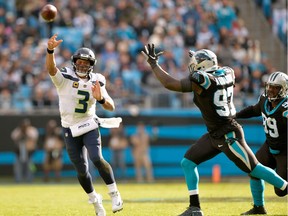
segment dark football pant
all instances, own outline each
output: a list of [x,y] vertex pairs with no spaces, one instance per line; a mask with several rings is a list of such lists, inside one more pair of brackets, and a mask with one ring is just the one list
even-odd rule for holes
[[[193,145],[189,148],[184,157],[187,160],[182,160],[181,164],[184,170],[186,182],[192,179],[193,183],[188,185],[191,188],[198,188],[194,185],[197,185],[198,178],[196,173],[192,174],[189,170],[189,166],[192,169],[201,163],[212,158],[221,152],[223,152],[229,159],[235,163],[235,165],[245,172],[256,178],[262,179],[267,182],[280,189],[283,190],[287,187],[287,182],[277,174],[274,170],[259,163],[256,157],[245,141],[242,127],[236,125],[235,123],[232,131],[227,132],[226,128],[229,129],[229,125],[226,125],[217,132],[210,134],[208,133],[204,135]],[[191,163],[187,162],[190,161]]]
[[90,159],[93,163],[97,169],[100,175],[106,184],[111,184],[115,182],[114,175],[111,167],[109,163],[103,158],[102,154],[101,141],[101,137],[98,129],[93,130],[82,135],[77,137],[73,137],[69,128],[63,128],[65,144],[66,144],[66,149],[70,159],[74,166],[77,172],[77,175],[79,182],[85,191],[86,193],[90,193],[94,190],[92,182],[92,178],[88,170],[88,154]]
[[185,154],[185,158],[192,161],[197,165],[214,157],[220,153],[223,152],[230,160],[234,162],[236,166],[240,168],[243,172],[249,173],[253,170],[258,162],[255,156],[252,151],[247,144],[245,140],[242,128],[233,129],[235,131],[227,133],[227,135],[222,136],[219,138],[212,138],[210,134],[208,133],[205,134],[190,147]]

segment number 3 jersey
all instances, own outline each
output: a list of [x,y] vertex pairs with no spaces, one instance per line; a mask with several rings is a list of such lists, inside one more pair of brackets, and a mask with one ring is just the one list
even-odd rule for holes
[[107,92],[105,87],[106,81],[105,77],[101,74],[97,73],[89,73],[89,80],[83,80],[78,78],[74,71],[69,68],[65,67],[57,72],[55,76],[50,76],[52,81],[57,89],[59,100],[59,107],[61,119],[61,125],[66,128],[67,128],[75,124],[92,118],[96,116],[96,99],[93,97],[91,88],[93,84],[97,79],[100,83],[102,96],[109,100],[110,97]]
[[266,96],[263,93],[256,104],[252,106],[248,106],[236,114],[237,118],[249,118],[258,116],[262,116],[264,129],[266,137],[266,141],[269,146],[272,150],[278,150],[282,151],[287,149],[287,127],[288,109],[287,111],[288,105],[288,96],[281,99],[276,107],[272,108],[271,104]]
[[215,131],[224,125],[230,122],[235,117],[236,111],[235,107],[233,103],[233,90],[235,81],[233,68],[226,67],[222,67],[213,72],[209,72],[197,71],[191,73],[189,79],[185,79],[181,80],[182,90],[184,92],[194,92],[194,102],[200,110],[206,125],[209,132]]

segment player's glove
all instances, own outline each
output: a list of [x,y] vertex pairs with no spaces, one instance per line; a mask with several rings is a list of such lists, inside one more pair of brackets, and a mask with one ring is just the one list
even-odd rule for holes
[[163,54],[164,52],[162,51],[157,53],[156,55],[155,50],[154,44],[147,44],[149,45],[145,46],[145,50],[141,52],[143,53],[141,54],[143,54],[147,57],[148,57],[147,61],[150,65],[157,64],[157,63],[159,56]]

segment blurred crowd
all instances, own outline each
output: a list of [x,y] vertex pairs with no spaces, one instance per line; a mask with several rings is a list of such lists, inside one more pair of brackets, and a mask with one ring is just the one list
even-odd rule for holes
[[288,29],[287,25],[288,25],[287,17],[288,11],[287,4],[287,0],[255,0],[256,4],[262,11],[266,19],[267,19],[271,26],[274,35],[276,35],[287,48],[287,43]]
[[[226,65],[232,67],[235,71],[237,83],[235,90],[236,105],[241,106],[249,104],[249,99],[255,102],[263,88],[263,81],[267,75],[275,70],[267,57],[262,52],[258,41],[254,41],[249,38],[249,33],[243,20],[238,16],[241,11],[235,6],[231,0],[196,0],[192,1],[178,0],[113,0],[109,1],[101,0],[57,0],[53,1],[39,0],[0,0],[0,110],[6,112],[24,112],[58,108],[58,97],[45,69],[46,41],[53,33],[59,33],[58,38],[65,39],[60,48],[56,50],[56,59],[58,67],[71,66],[70,57],[76,49],[82,46],[87,46],[95,52],[97,59],[95,71],[106,76],[108,91],[115,100],[117,109],[125,108],[131,105],[139,105],[145,107],[154,107],[161,104],[161,100],[165,100],[162,94],[168,95],[167,102],[163,101],[164,106],[193,107],[192,95],[183,94],[163,93],[164,89],[153,76],[141,52],[145,44],[153,43],[160,49],[166,51],[160,59],[160,64],[177,78],[187,76],[187,66],[189,61],[188,50],[195,50],[203,48],[209,48],[217,54],[220,65]],[[39,15],[41,8],[49,2],[58,8],[58,14],[56,20],[50,23],[45,23]]]

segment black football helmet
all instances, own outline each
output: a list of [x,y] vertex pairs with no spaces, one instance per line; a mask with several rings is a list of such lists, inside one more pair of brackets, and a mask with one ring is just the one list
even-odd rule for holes
[[[72,55],[71,60],[73,67],[73,69],[78,76],[80,77],[84,77],[88,76],[89,73],[93,71],[93,68],[97,61],[95,57],[95,55],[91,49],[84,47],[83,47],[79,49]],[[90,61],[90,66],[77,65],[76,62],[78,59]]]

